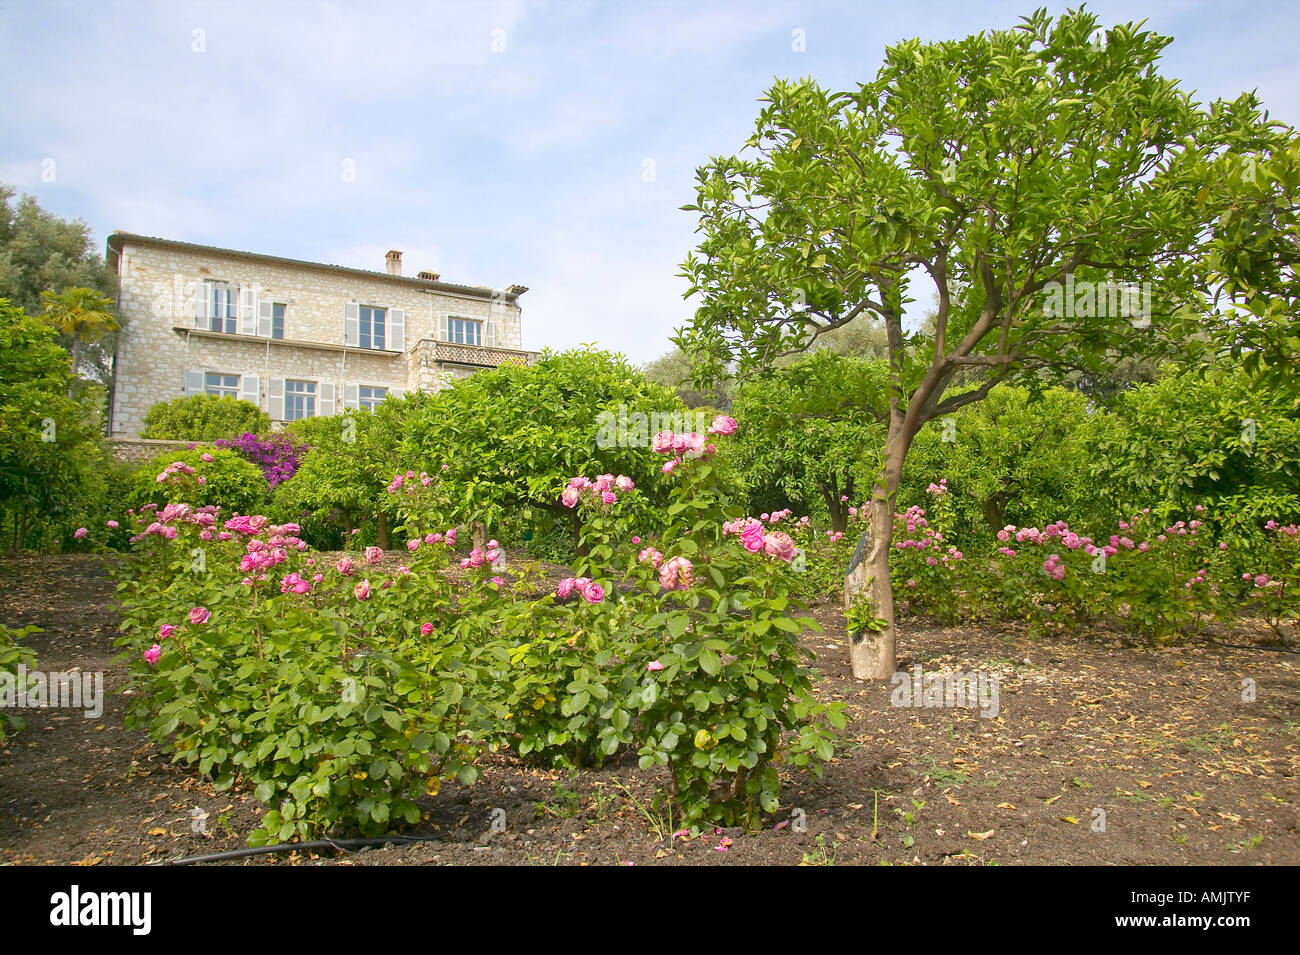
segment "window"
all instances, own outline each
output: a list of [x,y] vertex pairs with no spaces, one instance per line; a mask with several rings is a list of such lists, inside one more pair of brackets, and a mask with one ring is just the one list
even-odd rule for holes
[[237,333],[238,289],[223,283],[208,283],[210,309],[209,316],[209,330],[216,332]]
[[307,381],[286,380],[284,384],[285,392],[284,396],[285,414],[284,420],[293,421],[315,416],[316,412],[316,383]]
[[271,337],[277,339],[283,339],[285,336],[285,319],[286,305],[283,303],[274,303],[272,307],[272,320]]
[[386,398],[388,394],[388,389],[384,387],[359,386],[358,391],[358,408],[374,411]]
[[229,396],[239,399],[239,376],[214,373],[206,373],[204,381],[204,393],[219,397]]
[[449,342],[474,345],[482,345],[482,323],[478,321],[451,317],[448,321]]
[[361,348],[385,349],[385,329],[386,309],[366,306],[361,306],[359,310],[359,344]]

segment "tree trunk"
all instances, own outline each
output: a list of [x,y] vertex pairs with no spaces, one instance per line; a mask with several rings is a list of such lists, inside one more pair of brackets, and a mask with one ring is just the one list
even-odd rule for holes
[[389,549],[391,546],[391,537],[388,519],[386,513],[381,510],[378,515],[378,525],[377,529],[378,545],[381,549]]
[[486,525],[481,521],[477,521],[472,523],[472,547],[480,549],[484,549],[488,538]]
[[843,505],[838,500],[829,505],[829,511],[831,531],[843,534],[847,529],[847,514]]
[[842,502],[834,485],[827,487],[823,482],[818,482],[818,487],[827,505],[831,531],[838,533],[844,533],[847,528],[847,506]]
[[889,570],[890,551],[892,544],[895,499],[910,438],[900,427],[891,432],[886,447],[886,465],[871,499],[869,527],[863,534],[859,544],[860,561],[845,574],[845,610],[857,599],[869,599],[872,616],[884,622],[879,631],[868,630],[850,635],[849,645],[852,676],[859,680],[889,680],[896,670],[896,638],[894,598]]

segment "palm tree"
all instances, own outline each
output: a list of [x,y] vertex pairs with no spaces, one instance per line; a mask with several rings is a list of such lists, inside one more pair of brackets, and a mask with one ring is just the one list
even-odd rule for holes
[[119,329],[119,323],[111,311],[113,304],[112,300],[93,289],[82,287],[70,287],[58,293],[48,290],[41,293],[45,318],[63,334],[72,336],[72,371],[75,379],[79,369],[82,343],[95,341],[105,334]]

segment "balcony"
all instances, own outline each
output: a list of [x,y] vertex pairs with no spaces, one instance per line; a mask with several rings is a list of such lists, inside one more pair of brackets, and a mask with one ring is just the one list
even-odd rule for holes
[[480,368],[493,368],[508,364],[531,364],[538,356],[538,352],[526,351],[497,347],[471,345],[429,340],[422,340],[419,344],[420,350],[428,355],[429,359],[439,364],[452,364]]

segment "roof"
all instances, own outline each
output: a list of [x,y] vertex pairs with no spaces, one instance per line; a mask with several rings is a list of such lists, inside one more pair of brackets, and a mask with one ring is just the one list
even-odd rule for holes
[[468,286],[440,281],[432,281],[415,277],[397,276],[384,272],[362,269],[192,243],[120,231],[115,231],[107,238],[108,258],[116,271],[116,259],[122,245],[127,242],[186,251],[221,255],[269,263],[322,270],[372,280],[387,281],[437,291],[443,291],[485,299],[497,296],[513,300],[526,291],[525,287],[512,285],[508,290],[500,291],[484,286]]

